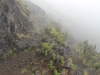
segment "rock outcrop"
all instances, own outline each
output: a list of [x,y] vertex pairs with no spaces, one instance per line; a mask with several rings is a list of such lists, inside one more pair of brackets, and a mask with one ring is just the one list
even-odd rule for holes
[[19,49],[23,49],[28,47],[30,43],[29,41],[26,41],[26,39],[30,39],[30,38],[33,34],[33,32],[35,32],[39,30],[39,28],[43,30],[43,26],[46,25],[47,25],[48,21],[49,23],[50,21],[49,17],[48,20],[45,12],[44,10],[43,10],[39,7],[34,4],[31,3],[27,1],[27,3],[25,4],[21,2],[23,0],[0,0],[0,55],[7,51],[8,50],[12,48],[17,47]]
[[28,19],[27,17],[23,15],[16,1],[14,0],[0,0],[0,54],[5,51],[14,46],[14,43],[18,38],[16,34],[18,33],[20,34],[24,33],[22,34],[26,34],[30,32],[31,28],[34,28],[32,24]]

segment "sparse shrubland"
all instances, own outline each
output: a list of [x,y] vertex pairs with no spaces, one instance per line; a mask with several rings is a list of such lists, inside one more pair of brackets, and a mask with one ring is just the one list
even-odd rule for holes
[[[80,75],[80,73],[84,72],[84,75],[89,75],[87,68],[92,69],[96,69],[97,72],[100,72],[100,53],[97,53],[96,50],[96,46],[92,46],[94,45],[88,43],[88,41],[80,42],[75,46],[74,51],[73,48],[70,46],[74,45],[74,41],[73,37],[68,34],[68,32],[65,32],[59,24],[53,21],[49,23],[47,22],[46,24],[46,20],[47,18],[44,11],[43,11],[38,7],[35,5],[32,5],[35,7],[36,6],[36,9],[31,11],[28,7],[27,5],[28,5],[27,3],[23,3],[24,0],[15,0],[16,1],[17,1],[16,5],[13,7],[18,9],[14,10],[9,10],[7,13],[4,11],[1,12],[2,15],[0,15],[4,17],[0,18],[5,20],[7,14],[7,22],[10,21],[9,28],[10,29],[14,31],[15,32],[8,34],[16,35],[15,37],[7,38],[5,35],[0,41],[1,46],[4,44],[4,49],[2,49],[6,51],[4,55],[3,54],[3,58],[1,57],[5,62],[4,61],[4,65],[11,65],[9,66],[4,66],[0,64],[0,75],[1,73],[1,69],[3,72],[11,70],[9,73],[18,69],[20,73],[17,75],[72,75],[73,73],[73,71],[71,70],[78,71],[78,69],[82,69],[82,71],[77,72],[77,74],[75,75]],[[2,1],[3,3],[1,4],[2,8],[3,8],[2,4],[3,5],[5,6],[10,3],[5,3]],[[7,29],[6,26],[7,23],[3,22],[6,24],[0,23],[4,25],[4,29]],[[3,67],[8,70],[3,71],[2,68]],[[19,17],[19,15],[13,16],[14,14],[21,14]],[[33,27],[32,24],[29,26],[32,20],[33,24]],[[17,21],[15,20],[19,20],[17,25],[16,23]],[[27,27],[31,27],[34,29],[29,28],[28,30]],[[14,42],[14,45],[6,45],[9,44],[13,44]],[[9,46],[7,51],[6,49],[7,46]],[[3,0],[6,2],[8,2],[7,0]],[[29,22],[24,22],[27,21],[28,21],[29,18]],[[5,33],[4,36],[6,33],[6,31],[3,32]],[[12,39],[14,41],[11,43]],[[25,31],[28,31],[26,34]],[[14,0],[11,1],[13,3]],[[20,12],[16,11],[16,10],[20,10],[18,11]],[[14,12],[11,13],[11,11],[12,11]],[[22,18],[20,17],[25,16]],[[15,18],[12,20],[10,19]],[[68,49],[71,48],[72,50]],[[7,6],[11,7],[8,5],[7,5]],[[46,26],[44,25],[45,23],[46,25]],[[37,11],[35,12],[32,11]],[[34,14],[31,13],[33,12]],[[15,30],[12,29],[14,28]],[[1,50],[2,46],[0,49]],[[15,47],[13,48],[10,47]],[[75,55],[73,54],[76,53]],[[8,8],[10,9],[12,8]],[[10,13],[10,17],[9,16]],[[9,68],[9,70],[7,69]],[[17,26],[14,26],[15,25]],[[45,28],[42,28],[43,27]],[[0,60],[1,62],[1,59]],[[13,68],[15,69],[12,69]]]
[[44,53],[46,57],[48,54],[49,53],[53,52],[52,51],[52,47],[53,49],[54,44],[46,43],[42,43],[42,48],[44,49]]
[[25,13],[28,17],[30,15],[31,11],[28,7],[27,4],[24,3],[23,0],[16,0],[20,6],[22,12],[22,9],[24,11],[23,15]]
[[69,61],[71,65],[71,68],[75,70],[77,69],[77,67],[73,62],[72,58],[69,58]]
[[[79,58],[83,63],[83,64],[89,68],[94,68],[99,69],[100,68],[99,64],[100,66],[100,59],[99,61],[100,57],[99,53],[97,53],[96,49],[96,45],[92,46],[94,45],[88,43],[88,40],[86,40],[86,41],[78,43],[75,47],[75,49],[79,56]],[[97,66],[98,66],[98,67],[97,68]]]
[[67,42],[66,40],[68,36],[68,34],[63,32],[60,26],[59,25],[55,25],[51,24],[51,25],[45,27],[45,29],[44,29],[46,34],[50,34],[51,36],[55,37],[55,40],[60,44],[65,45],[63,46],[67,45],[66,41]]
[[18,49],[14,48],[9,50],[4,54],[3,58],[11,57],[15,57],[16,55],[17,50]]

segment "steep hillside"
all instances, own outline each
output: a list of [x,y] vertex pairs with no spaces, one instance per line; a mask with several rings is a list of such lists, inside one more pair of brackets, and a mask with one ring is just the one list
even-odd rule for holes
[[16,0],[21,7],[19,8],[25,12],[22,13],[27,13],[25,14],[29,17],[27,18],[32,22],[35,27],[41,30],[42,30],[44,26],[48,24],[52,21],[54,21],[49,17],[48,17],[45,11],[36,5],[26,0]]
[[45,11],[43,10],[39,7],[27,1],[21,0],[0,0],[0,75],[93,75],[91,74],[99,75],[100,69],[99,59],[100,55],[95,51],[96,47],[97,46],[95,46],[88,44],[88,41],[82,42],[76,45],[75,44],[75,48],[71,48],[74,46],[74,41],[73,39],[67,32],[63,31],[62,27],[56,22],[47,16]]
[[[34,74],[38,75],[37,72],[41,73],[46,73],[50,75],[54,73],[56,74],[56,73],[59,74],[58,71],[62,70],[62,68],[64,65],[64,55],[67,55],[63,52],[68,49],[69,51],[69,47],[65,47],[65,43],[62,36],[62,33],[56,31],[56,28],[60,31],[59,27],[57,27],[53,28],[54,32],[53,32],[51,31],[49,34],[48,27],[44,30],[45,29],[43,27],[48,24],[55,25],[57,25],[57,23],[52,21],[53,22],[49,23],[51,20],[48,18],[43,10],[37,6],[33,4],[30,5],[30,6],[26,6],[30,4],[27,4],[27,5],[22,2],[24,1],[14,0],[1,0],[0,3],[1,4],[0,9],[1,10],[0,13],[0,37],[1,35],[0,42],[0,74],[3,75],[24,75],[22,74],[29,75]],[[39,30],[43,30],[42,33],[37,30],[37,27]],[[61,47],[62,50],[60,54],[59,52]],[[30,8],[32,5],[33,9],[30,9]],[[58,49],[58,52],[54,50]],[[51,35],[51,32],[53,33]],[[60,34],[60,35],[57,34],[61,33]],[[57,61],[56,62],[56,63],[53,62]],[[59,66],[56,65],[58,64]],[[57,47],[56,46],[57,44]],[[48,61],[49,60],[51,61]],[[41,72],[40,71],[41,69]],[[45,71],[46,70],[48,71]],[[54,72],[53,71],[54,69]]]
[[[25,40],[23,39],[30,39],[32,35],[32,33],[39,30],[39,26],[42,30],[43,28],[43,26],[47,24],[47,20],[45,14],[45,13],[42,9],[37,6],[33,4],[32,4],[28,7],[31,7],[32,5],[33,9],[28,8],[27,5],[25,5],[22,1],[18,0],[1,0],[0,3],[0,54],[1,54],[6,51],[10,49],[11,48],[15,48],[13,47],[17,46],[17,48],[21,48],[21,49],[29,45],[27,43],[30,43],[26,41],[25,43]],[[20,43],[24,45],[20,46],[19,45],[21,44]]]
[[[0,0],[0,54],[5,51],[13,47],[15,47],[13,46],[17,43],[15,42],[18,41],[19,37],[17,36],[18,34],[21,35],[19,34],[27,35],[25,34],[30,33],[31,29],[33,29],[34,28],[32,24],[28,19],[27,17],[22,14],[21,10],[18,5],[15,1],[16,0]],[[20,40],[19,42],[21,42]]]

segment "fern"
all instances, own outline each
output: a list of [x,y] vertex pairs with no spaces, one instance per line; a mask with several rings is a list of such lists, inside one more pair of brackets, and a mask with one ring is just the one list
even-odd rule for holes
[[53,70],[56,68],[53,64],[53,60],[50,60],[49,67],[52,71]]
[[59,74],[55,68],[54,73],[54,75],[60,75],[60,72]]
[[62,66],[64,66],[65,63],[64,58],[63,56],[60,56],[60,58]]
[[46,43],[42,43],[42,48],[45,50],[44,53],[46,57],[50,51],[51,54],[52,50],[52,49],[54,45],[55,44]]

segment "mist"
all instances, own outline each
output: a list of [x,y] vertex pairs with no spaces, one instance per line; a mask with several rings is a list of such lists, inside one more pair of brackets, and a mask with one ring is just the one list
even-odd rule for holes
[[69,31],[73,36],[75,38],[79,40],[80,41],[87,40],[87,39],[90,41],[88,42],[94,45],[96,44],[97,50],[99,53],[100,51],[100,39],[99,41],[100,36],[99,31],[100,33],[100,1],[98,0],[87,0],[89,1],[85,0],[30,0],[30,1],[39,6],[47,12],[47,13],[52,15],[54,19],[58,20],[59,22],[59,18],[63,26],[66,30],[70,30]]

